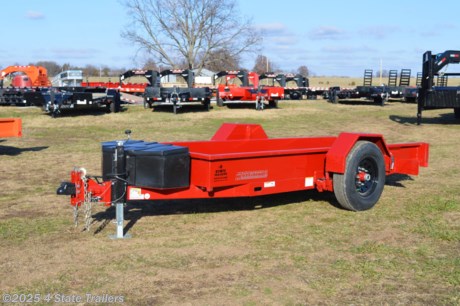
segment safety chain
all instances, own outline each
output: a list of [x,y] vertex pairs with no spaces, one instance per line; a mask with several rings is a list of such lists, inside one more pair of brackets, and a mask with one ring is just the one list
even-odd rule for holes
[[92,221],[92,215],[91,211],[92,209],[91,192],[88,191],[88,181],[86,177],[86,176],[83,177],[84,185],[84,212],[85,216],[84,223],[84,229],[85,231],[89,231]]
[[74,218],[74,227],[76,228],[78,227],[78,223],[79,209],[78,210],[79,206],[77,205],[75,205],[74,208],[73,216]]

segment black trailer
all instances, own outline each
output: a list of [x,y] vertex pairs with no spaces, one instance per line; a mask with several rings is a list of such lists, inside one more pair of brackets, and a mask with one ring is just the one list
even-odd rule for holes
[[42,89],[38,88],[21,88],[9,87],[1,88],[0,86],[0,105],[7,106],[40,106],[44,103],[43,97],[41,94]]
[[[159,106],[172,106],[174,114],[176,114],[180,108],[186,105],[202,105],[206,111],[210,111],[210,103],[212,95],[212,91],[210,87],[206,87],[194,88],[194,75],[193,71],[188,69],[184,70],[174,69],[176,70],[165,70],[156,75],[153,75],[150,81],[151,85],[145,88],[144,97],[144,108],[153,108]],[[156,82],[158,77],[161,82]]]
[[367,69],[364,71],[363,86],[356,86],[355,88],[347,89],[341,88],[337,86],[330,87],[328,91],[324,92],[323,97],[329,101],[333,103],[337,103],[341,100],[357,99],[366,100],[370,100],[379,105],[383,106],[389,97],[389,90],[388,86],[372,86],[372,78],[373,72],[371,69]]
[[71,112],[77,110],[104,110],[109,113],[112,112],[118,112],[120,109],[120,92],[116,89],[109,89],[102,87],[51,87],[41,93],[45,101],[42,106],[43,110],[54,118],[64,113]]
[[405,88],[410,86],[411,74],[411,69],[402,69],[399,76],[399,85],[397,82],[398,78],[398,74],[397,70],[391,70],[389,71],[388,82],[387,87],[388,85],[388,93],[390,98],[400,99],[405,97],[404,96]]
[[[259,75],[259,84],[263,86],[263,85],[275,87],[279,86],[284,88],[284,98],[292,100],[303,100],[314,95],[309,89],[309,79],[305,77],[300,74],[284,73],[277,74],[270,72]],[[268,82],[264,82],[264,80],[269,80]]]
[[[460,76],[460,73],[448,73],[442,70],[452,63],[456,64],[460,63],[460,51],[449,50],[442,53],[433,55],[431,51],[426,51],[423,55],[422,78],[417,101],[418,105],[417,116],[417,125],[421,124],[423,110],[438,109],[453,109],[454,111],[455,118],[460,119],[460,86],[447,86],[447,80],[448,76]],[[438,84],[435,83],[437,80]]]

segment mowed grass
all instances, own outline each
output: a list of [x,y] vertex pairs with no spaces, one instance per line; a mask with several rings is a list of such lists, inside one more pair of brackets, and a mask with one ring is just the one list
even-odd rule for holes
[[[22,117],[24,137],[4,139],[0,143],[0,290],[4,293],[98,295],[123,296],[127,305],[273,305],[348,304],[458,305],[460,301],[460,169],[458,161],[460,125],[454,118],[452,110],[425,111],[423,126],[415,125],[416,105],[391,102],[382,107],[366,102],[332,104],[318,101],[281,101],[279,109],[267,109],[259,113],[251,108],[214,108],[209,112],[187,108],[177,116],[168,111],[151,111],[137,105],[126,106],[125,111],[115,114],[97,113],[51,119],[38,108],[1,107],[0,117]],[[419,176],[389,176],[380,202],[370,211],[355,213],[338,208],[333,193],[301,192],[249,199],[241,199],[146,202],[127,206],[124,223],[132,239],[112,240],[107,237],[115,232],[114,210],[96,205],[93,210],[94,221],[89,233],[74,228],[72,210],[68,198],[54,195],[59,182],[69,179],[69,172],[76,166],[85,167],[90,174],[101,174],[100,142],[125,138],[124,129],[132,129],[132,138],[149,141],[208,140],[223,122],[259,123],[271,137],[338,135],[341,131],[382,133],[388,143],[424,141],[430,143],[430,166],[421,170]]]

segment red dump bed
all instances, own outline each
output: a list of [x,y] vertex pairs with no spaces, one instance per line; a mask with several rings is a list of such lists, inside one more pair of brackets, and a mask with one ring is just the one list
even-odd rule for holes
[[188,188],[168,189],[153,189],[128,186],[128,200],[145,199],[192,198],[221,197],[252,196],[311,189],[332,190],[330,173],[344,173],[347,154],[358,140],[366,140],[376,143],[381,149],[384,156],[386,173],[418,174],[418,168],[428,164],[428,145],[424,143],[411,143],[386,145],[381,135],[369,134],[343,133],[336,137],[268,138],[260,125],[224,124],[210,141],[173,142],[173,145],[187,147],[190,153],[190,184]]

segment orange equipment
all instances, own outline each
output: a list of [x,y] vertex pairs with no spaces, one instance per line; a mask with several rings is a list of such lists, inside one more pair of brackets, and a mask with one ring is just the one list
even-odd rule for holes
[[17,72],[22,72],[27,75],[30,79],[33,87],[50,87],[51,83],[49,80],[47,73],[47,69],[41,66],[36,66],[31,65],[27,66],[10,66],[0,71],[0,81],[4,79],[8,75]]
[[0,138],[13,137],[21,137],[22,135],[22,120],[19,118],[0,118]]

